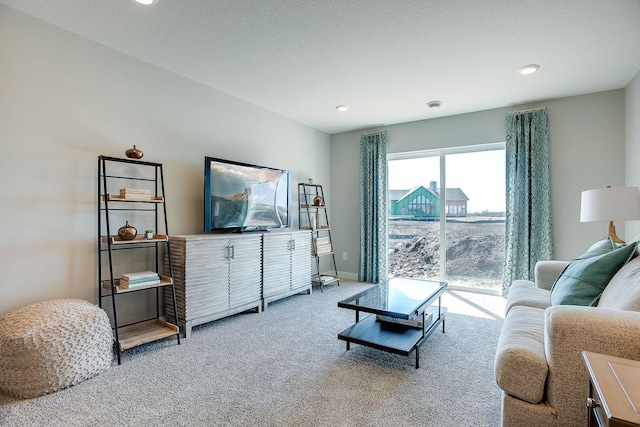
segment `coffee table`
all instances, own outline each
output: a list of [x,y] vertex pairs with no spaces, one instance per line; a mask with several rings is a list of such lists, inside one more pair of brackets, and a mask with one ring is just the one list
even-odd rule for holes
[[[441,296],[447,287],[447,283],[443,282],[403,278],[392,278],[338,302],[338,307],[355,310],[355,324],[338,334],[338,339],[346,341],[346,349],[350,350],[350,342],[393,353],[408,356],[415,350],[416,368],[419,368],[419,348],[441,323],[443,334],[445,330],[444,318],[447,310],[441,306]],[[360,321],[360,312],[372,313]],[[432,304],[437,300],[437,306]]]

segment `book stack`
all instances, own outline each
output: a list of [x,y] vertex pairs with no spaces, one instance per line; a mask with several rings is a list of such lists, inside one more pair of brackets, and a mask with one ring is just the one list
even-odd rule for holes
[[318,280],[318,282],[322,285],[324,285],[334,280],[335,279],[333,276],[325,275],[321,275]]
[[316,237],[318,238],[314,238],[314,243],[315,251],[316,255],[319,255],[331,253],[333,251],[332,248],[331,243],[328,237]]
[[151,190],[146,189],[126,188],[122,188],[120,191],[120,197],[126,199],[149,199],[152,197]]
[[161,283],[158,273],[151,271],[140,271],[142,272],[129,273],[123,274],[119,282],[119,287],[122,289],[126,289],[157,284]]
[[423,325],[429,325],[432,323],[433,313],[424,313],[424,323],[423,320],[423,315],[417,315],[409,319],[400,319],[389,316],[381,315],[375,315],[378,321],[384,324],[392,324],[412,327],[415,328],[423,328]]

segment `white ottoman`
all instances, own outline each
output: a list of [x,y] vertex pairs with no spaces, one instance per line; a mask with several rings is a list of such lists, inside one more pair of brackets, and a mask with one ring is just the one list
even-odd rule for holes
[[14,397],[29,398],[47,394],[79,383],[106,370],[111,366],[113,354],[113,340],[112,329],[107,315],[101,308],[84,300],[72,299],[61,299],[32,304],[0,317],[0,390]]

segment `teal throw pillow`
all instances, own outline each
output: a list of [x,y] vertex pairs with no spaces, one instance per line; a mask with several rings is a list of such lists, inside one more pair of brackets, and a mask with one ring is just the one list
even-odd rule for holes
[[[598,251],[592,247],[587,253],[569,263],[553,285],[551,292],[551,301],[553,305],[574,305],[589,306],[594,305],[609,282],[619,269],[636,256],[638,242],[612,250],[601,253],[606,247],[605,243]],[[595,255],[592,253],[600,253]]]
[[584,259],[589,258],[607,253],[613,251],[619,247],[612,241],[611,236],[606,239],[602,240],[595,243],[588,249],[586,253],[576,259]]

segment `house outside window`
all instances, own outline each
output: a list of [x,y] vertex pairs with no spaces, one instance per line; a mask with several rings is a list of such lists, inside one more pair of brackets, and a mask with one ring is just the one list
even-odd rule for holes
[[[420,186],[407,190],[390,190],[390,216],[411,216],[419,218],[439,218],[440,205],[441,201],[440,192],[436,182],[432,181],[429,187]],[[445,215],[448,217],[463,217],[467,215],[467,206],[468,198],[462,189],[458,188],[447,188],[445,195]]]

